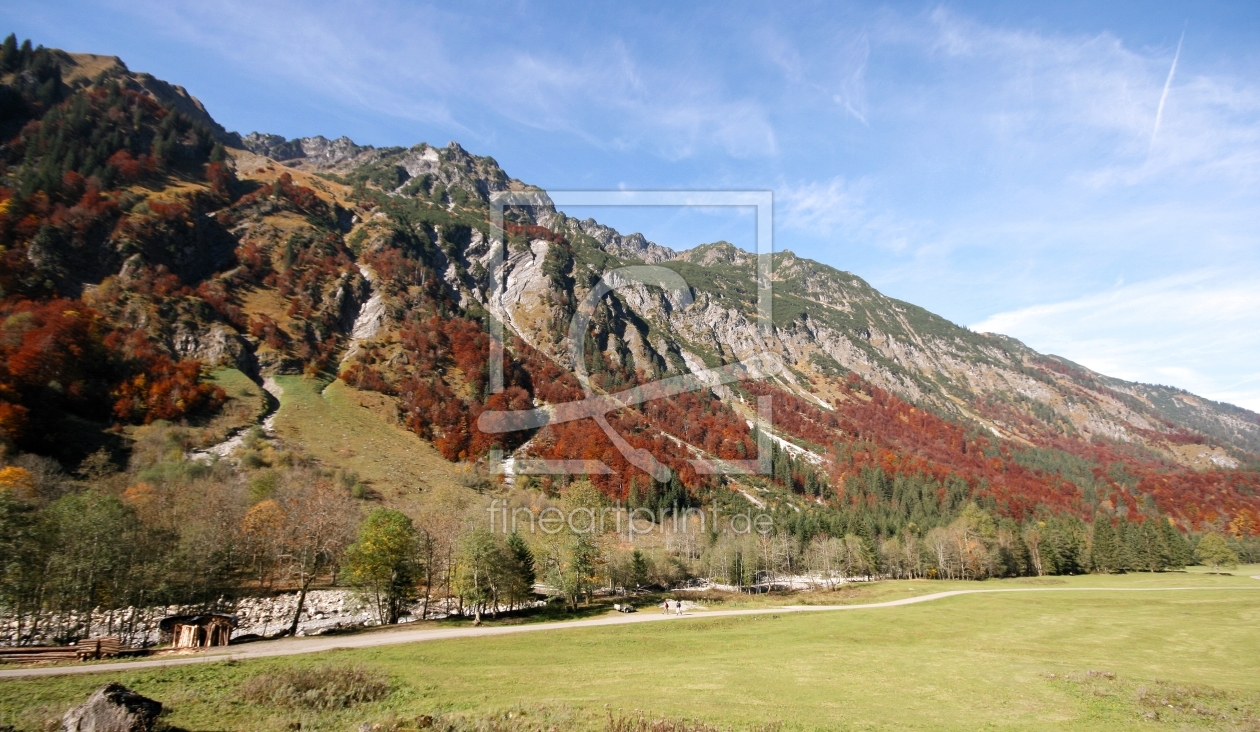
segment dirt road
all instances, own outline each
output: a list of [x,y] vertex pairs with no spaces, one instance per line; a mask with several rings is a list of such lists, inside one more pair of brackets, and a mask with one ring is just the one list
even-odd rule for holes
[[338,649],[351,649],[451,639],[495,636],[522,633],[558,631],[567,629],[655,622],[683,622],[689,617],[707,618],[804,612],[852,611],[903,606],[934,601],[960,595],[1039,592],[1154,592],[1177,591],[1260,591],[1260,587],[1094,588],[1020,588],[953,590],[882,602],[850,605],[788,606],[738,610],[701,611],[679,617],[655,612],[653,607],[631,614],[616,614],[581,620],[505,626],[409,629],[405,627],[347,636],[323,636],[291,638],[218,648],[187,655],[175,655],[154,659],[69,666],[22,668],[0,670],[0,679],[129,671],[229,660],[240,660],[314,653]]

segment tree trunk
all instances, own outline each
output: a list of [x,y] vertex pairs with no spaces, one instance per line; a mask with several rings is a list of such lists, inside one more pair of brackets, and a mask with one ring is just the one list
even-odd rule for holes
[[432,592],[433,578],[433,560],[434,554],[431,547],[431,542],[427,537],[425,542],[426,550],[425,577],[425,586],[424,603],[422,609],[421,621],[427,619]]
[[304,607],[304,603],[310,582],[307,581],[302,583],[299,591],[297,604],[295,612],[289,628],[286,634],[291,637],[296,635],[302,612]]

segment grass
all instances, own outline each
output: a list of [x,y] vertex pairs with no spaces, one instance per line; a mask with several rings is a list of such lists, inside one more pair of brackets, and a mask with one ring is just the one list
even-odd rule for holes
[[433,446],[383,416],[391,406],[386,396],[354,389],[339,380],[315,379],[302,376],[276,376],[276,382],[284,389],[274,426],[284,439],[299,444],[308,453],[328,466],[352,471],[388,501],[431,487],[460,487],[455,477],[458,469],[442,457]]
[[355,666],[329,666],[287,669],[280,672],[258,675],[240,686],[241,698],[252,706],[267,706],[293,709],[333,710],[352,707],[365,702],[371,702],[387,697],[390,692],[390,682],[382,673]]
[[203,442],[208,445],[224,440],[235,431],[255,424],[268,408],[264,390],[241,371],[231,368],[218,368],[209,374],[208,381],[224,389],[228,398],[223,407],[205,428]]
[[[924,604],[847,612],[721,617],[413,644],[235,663],[229,662],[99,676],[0,681],[0,723],[36,730],[109,679],[119,681],[168,705],[169,723],[190,730],[283,730],[300,721],[303,730],[352,730],[365,721],[400,730],[429,726],[452,729],[750,729],[781,721],[783,730],[806,729],[1257,729],[1260,718],[1260,592],[1228,591],[1231,586],[1260,586],[1244,574],[1260,574],[1260,567],[1245,567],[1229,577],[1198,572],[1064,578],[1067,587],[1205,587],[1204,592],[1010,593],[959,596]],[[248,701],[244,690],[285,686],[258,678],[317,678],[328,669],[359,669],[366,679],[387,678],[390,691],[383,699],[330,708]],[[1031,586],[1027,579],[977,583],[881,582],[862,589],[870,600],[929,591]]]
[[1192,567],[1180,572],[1154,573],[1136,573],[1117,575],[1090,575],[1018,578],[985,582],[924,580],[888,581],[847,584],[830,591],[824,590],[801,593],[777,592],[762,594],[745,594],[715,591],[675,593],[678,598],[690,599],[712,609],[736,609],[770,607],[789,605],[843,605],[881,602],[954,590],[1018,589],[1023,588],[1130,588],[1260,586],[1251,576],[1260,574],[1260,565],[1245,565],[1223,574],[1214,574],[1204,567]]

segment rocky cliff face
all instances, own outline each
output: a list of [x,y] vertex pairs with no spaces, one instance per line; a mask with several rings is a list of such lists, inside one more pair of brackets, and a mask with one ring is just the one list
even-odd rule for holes
[[[571,369],[567,303],[580,303],[603,273],[628,264],[654,264],[674,270],[691,285],[694,302],[685,308],[671,292],[629,281],[606,298],[592,322],[591,334],[600,352],[643,373],[664,375],[688,370],[688,364],[715,366],[769,353],[787,366],[775,380],[807,399],[827,403],[839,395],[838,383],[850,372],[916,405],[980,426],[997,436],[1033,445],[1058,437],[1100,438],[1142,445],[1173,461],[1202,467],[1244,462],[1260,451],[1260,415],[1168,388],[1124,382],[1100,375],[1058,357],[1042,355],[1006,336],[974,333],[911,304],[886,297],[856,276],[782,251],[773,255],[773,329],[761,332],[756,325],[755,256],[725,243],[705,245],[679,253],[645,240],[640,234],[624,235],[593,220],[570,219],[544,202],[508,215],[526,225],[541,225],[568,238],[566,247],[539,237],[509,245],[499,299],[489,302],[487,232],[477,229],[466,245],[440,246],[442,260],[433,262],[453,296],[462,303],[478,303],[501,315],[509,330]],[[461,202],[449,201],[446,206],[486,225],[490,194],[528,188],[507,178],[492,160],[472,157],[456,145],[443,150],[421,146],[406,151],[376,152],[346,174],[370,180],[393,165],[403,171],[388,192],[400,198],[426,194],[408,182],[422,179],[466,193]],[[1178,448],[1190,431],[1220,443],[1217,463]],[[562,270],[560,277],[546,272],[549,259]]]
[[288,140],[278,135],[254,132],[241,138],[241,146],[250,151],[274,160],[288,163],[292,166],[321,170],[335,168],[375,149],[371,146],[358,146],[345,136],[332,141],[320,136]]
[[640,232],[623,236],[615,230],[588,218],[576,223],[576,229],[599,242],[604,250],[611,254],[626,259],[637,259],[649,264],[657,264],[675,258],[677,253],[668,248],[646,240]]

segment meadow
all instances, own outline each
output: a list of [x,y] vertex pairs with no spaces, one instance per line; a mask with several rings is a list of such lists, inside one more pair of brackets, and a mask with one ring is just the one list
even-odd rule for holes
[[[970,582],[886,581],[834,592],[775,596],[710,596],[713,608],[820,602],[870,602],[950,589],[1082,588],[1078,591],[972,594],[913,605],[845,611],[686,618],[653,623],[421,643],[251,661],[213,663],[147,671],[0,681],[0,725],[43,730],[104,681],[117,680],[168,705],[167,724],[187,730],[303,730],[411,729],[782,730],[981,729],[1260,729],[1260,583],[1255,565],[1222,576],[1199,571]],[[1090,589],[1198,587],[1195,591],[1114,592]]]
[[439,487],[459,489],[460,485],[452,476],[451,466],[434,447],[397,424],[394,418],[392,402],[378,394],[356,390],[340,381],[296,376],[278,376],[274,378],[283,391],[275,423],[276,431],[287,441],[301,445],[303,450],[327,466],[355,472],[372,491],[391,503],[405,502],[422,488]]

